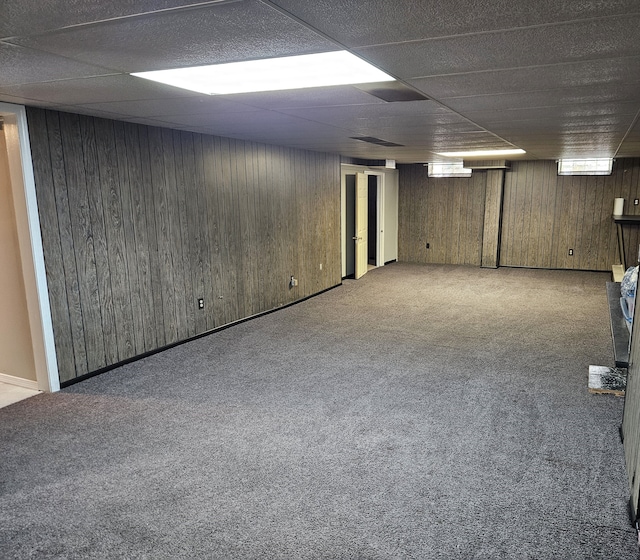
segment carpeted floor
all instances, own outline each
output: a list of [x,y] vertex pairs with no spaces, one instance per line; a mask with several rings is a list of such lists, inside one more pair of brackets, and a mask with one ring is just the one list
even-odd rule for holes
[[627,518],[627,484],[618,432],[624,399],[587,392],[588,365],[613,365],[605,286],[610,275],[602,273],[393,264],[297,305],[236,326],[98,376],[55,394],[43,394],[0,410],[0,554],[1,558],[239,559],[636,559],[635,534]]

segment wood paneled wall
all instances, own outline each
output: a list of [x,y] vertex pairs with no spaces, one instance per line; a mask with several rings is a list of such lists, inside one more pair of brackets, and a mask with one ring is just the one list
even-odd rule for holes
[[[33,108],[29,108],[28,119],[59,370],[62,382],[322,291],[340,283],[340,157]],[[297,288],[288,288],[291,274],[300,280]],[[204,310],[198,310],[197,299],[204,298]]]
[[[625,214],[640,214],[640,206],[633,206],[633,198],[640,198],[640,159],[621,159],[615,161],[612,176],[558,176],[556,163],[552,161],[531,161],[513,162],[512,169],[505,177],[500,264],[508,266],[593,270],[610,270],[612,265],[618,262],[615,227],[612,217],[614,198],[625,198]],[[625,226],[624,231],[628,265],[636,264],[640,230],[639,226]],[[569,256],[569,249],[573,249],[573,256]]]
[[[640,197],[640,159],[620,159],[615,162],[612,175],[603,177],[591,176],[559,177],[554,161],[513,161],[511,170],[505,173],[501,215],[498,266],[594,270],[606,271],[619,262],[615,226],[612,220],[614,198],[625,198],[625,214],[640,215],[640,205],[634,207],[633,200]],[[423,165],[400,166],[399,260],[426,263],[477,264],[482,253],[485,194],[487,173],[475,171],[471,179],[429,179]],[[624,236],[628,267],[636,264],[640,242],[640,225],[624,225]],[[431,249],[424,247],[429,241]]]
[[[400,165],[399,170],[399,260],[406,262],[481,265],[481,260],[485,201],[486,173],[475,173],[469,178],[429,178],[427,168],[422,165]],[[429,250],[425,247],[429,242]]]

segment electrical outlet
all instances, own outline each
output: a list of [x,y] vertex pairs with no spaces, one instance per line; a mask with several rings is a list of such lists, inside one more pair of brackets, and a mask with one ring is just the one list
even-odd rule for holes
[[570,255],[568,256],[573,256],[574,252],[574,250],[573,249],[569,249],[568,254]]
[[426,243],[426,249],[429,249],[430,247],[430,243]]
[[197,302],[198,304],[198,309],[204,309],[204,299],[202,298],[198,298]]
[[319,269],[321,270],[323,269],[323,265],[321,262],[319,265]]
[[298,279],[297,279],[293,276],[290,277],[289,287],[292,288],[298,286]]
[[634,205],[636,205],[640,204],[640,199],[636,198],[634,200]]

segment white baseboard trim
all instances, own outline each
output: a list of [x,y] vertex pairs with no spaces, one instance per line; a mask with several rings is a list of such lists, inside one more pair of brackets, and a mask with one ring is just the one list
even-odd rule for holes
[[6,374],[0,373],[0,382],[18,386],[29,389],[34,390],[39,390],[37,381],[28,380]]

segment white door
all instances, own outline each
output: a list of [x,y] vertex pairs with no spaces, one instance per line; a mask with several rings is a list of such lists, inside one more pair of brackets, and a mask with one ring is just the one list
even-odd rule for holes
[[363,173],[356,173],[356,190],[355,227],[356,235],[354,236],[355,246],[355,279],[361,278],[367,271],[368,265],[368,202],[368,183],[367,176]]

